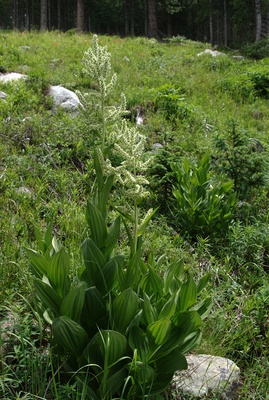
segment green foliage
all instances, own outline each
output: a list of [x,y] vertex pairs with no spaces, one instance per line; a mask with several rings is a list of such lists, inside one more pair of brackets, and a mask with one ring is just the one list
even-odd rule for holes
[[210,156],[207,152],[197,166],[192,164],[186,157],[181,164],[175,164],[173,168],[176,174],[177,181],[173,192],[176,200],[174,212],[176,226],[182,229],[183,232],[195,237],[197,234],[203,237],[219,232],[223,234],[224,230],[228,228],[228,223],[231,218],[235,204],[236,195],[232,190],[233,185],[232,181],[222,181],[217,182],[214,180],[210,171]]
[[255,59],[263,59],[269,57],[269,42],[268,37],[265,38],[258,41],[258,42],[246,44],[241,48],[242,53],[248,57]]
[[172,263],[167,269],[162,280],[157,272],[153,257],[149,259],[148,266],[140,258],[140,250],[129,259],[115,254],[120,227],[118,216],[108,228],[105,218],[95,205],[89,202],[86,215],[91,234],[82,244],[82,251],[84,266],[78,270],[79,284],[71,288],[68,269],[69,263],[68,255],[53,238],[50,225],[44,238],[36,231],[41,253],[31,250],[27,251],[33,268],[35,289],[39,298],[39,306],[47,320],[52,322],[52,341],[58,353],[67,355],[66,368],[76,372],[77,378],[85,382],[93,398],[109,399],[117,393],[129,393],[128,398],[144,398],[146,394],[152,396],[165,390],[171,379],[175,370],[187,368],[184,354],[192,349],[201,341],[201,321],[207,315],[210,304],[209,298],[197,305],[197,296],[204,287],[208,278],[201,279],[197,286],[190,274],[186,280],[183,279],[183,261]]
[[164,115],[166,119],[172,122],[179,118],[186,118],[191,111],[191,107],[186,104],[185,98],[181,90],[170,85],[166,84],[158,89],[156,96],[155,102],[156,108],[160,110]]
[[224,175],[233,180],[234,185],[234,189],[237,193],[239,198],[244,200],[250,198],[255,188],[259,188],[266,187],[268,183],[268,176],[267,172],[268,164],[268,156],[266,151],[261,142],[253,138],[248,137],[247,132],[242,129],[239,129],[233,124],[226,137],[218,135],[214,139],[215,147],[217,151],[214,157],[214,167],[217,172]]
[[178,155],[173,153],[165,148],[159,148],[155,150],[152,159],[152,161],[148,170],[150,185],[151,189],[156,196],[156,202],[162,212],[167,211],[169,207],[169,203],[171,202],[171,198],[174,182],[175,184],[175,173],[172,168],[172,164],[175,160]]

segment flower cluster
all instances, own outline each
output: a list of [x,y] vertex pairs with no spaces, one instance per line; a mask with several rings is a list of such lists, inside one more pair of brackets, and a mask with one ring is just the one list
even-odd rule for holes
[[113,150],[122,160],[119,166],[112,168],[111,164],[108,159],[106,164],[109,170],[115,174],[117,180],[122,184],[125,189],[125,195],[126,195],[134,200],[134,202],[138,202],[143,198],[147,196],[148,192],[145,187],[149,184],[148,180],[144,177],[143,173],[147,170],[150,159],[144,161],[145,143],[146,139],[144,135],[140,134],[136,128],[128,126],[126,120],[123,120],[121,126],[117,126],[110,136],[110,140],[114,145]]
[[108,51],[106,46],[99,46],[98,41],[97,35],[93,35],[92,42],[92,47],[87,50],[84,54],[84,57],[82,61],[84,65],[83,72],[91,78],[97,83],[99,92],[103,98],[107,98],[116,85],[117,79],[117,75],[115,72],[111,77],[111,65],[110,58],[111,60],[111,55]]

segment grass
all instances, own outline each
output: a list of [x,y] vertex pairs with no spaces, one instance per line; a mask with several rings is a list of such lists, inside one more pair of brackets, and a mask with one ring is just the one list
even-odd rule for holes
[[[80,246],[86,234],[84,222],[85,204],[91,195],[92,179],[92,152],[97,130],[82,113],[76,117],[68,116],[60,110],[51,112],[51,101],[45,96],[49,85],[61,84],[69,89],[87,92],[94,85],[82,72],[83,53],[91,44],[91,35],[68,35],[58,32],[10,32],[0,31],[0,71],[27,73],[27,81],[0,86],[0,90],[7,93],[7,102],[0,101],[0,305],[0,314],[3,321],[11,314],[15,319],[14,328],[3,340],[6,351],[1,355],[0,388],[4,398],[43,399],[81,399],[81,389],[69,381],[61,381],[61,360],[53,360],[48,344],[49,330],[34,310],[35,299],[33,294],[28,261],[24,251],[26,247],[35,248],[34,224],[43,229],[52,221],[54,233],[64,244],[70,253],[75,276],[76,269],[81,265]],[[147,137],[147,151],[157,142],[165,144],[172,153],[194,159],[200,158],[207,148],[214,152],[212,138],[216,133],[226,134],[232,120],[239,127],[248,131],[250,137],[260,140],[267,151],[268,145],[269,110],[266,97],[261,97],[249,79],[248,71],[259,73],[265,86],[264,61],[234,60],[231,53],[217,58],[196,56],[209,44],[187,41],[161,43],[143,38],[125,38],[104,36],[99,38],[99,43],[107,46],[112,55],[112,68],[118,75],[118,82],[110,104],[119,104],[121,91],[125,93],[131,117],[135,117],[136,108],[140,106],[145,117],[141,130]],[[198,351],[228,357],[238,364],[242,372],[242,383],[239,399],[266,399],[269,387],[268,342],[269,334],[268,315],[269,297],[268,262],[269,236],[267,187],[263,187],[253,194],[251,201],[242,204],[224,237],[199,238],[194,241],[184,236],[168,214],[157,214],[145,238],[144,257],[154,248],[156,257],[166,252],[168,260],[184,257],[187,270],[191,270],[198,276],[207,271],[212,272],[206,295],[213,296],[214,304],[211,314],[204,324],[204,339]],[[156,97],[164,85],[175,88],[188,111],[173,119],[156,106]],[[144,206],[148,207],[153,200],[153,194]],[[121,244],[124,249],[124,237]]]

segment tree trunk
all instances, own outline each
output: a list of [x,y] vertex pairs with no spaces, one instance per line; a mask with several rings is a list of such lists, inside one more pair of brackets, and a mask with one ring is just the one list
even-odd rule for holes
[[228,22],[227,5],[227,0],[224,0],[223,4],[224,8],[224,13],[223,17],[224,25],[224,46],[227,47],[228,47]]
[[148,0],[148,36],[154,38],[158,39],[159,37],[158,32],[158,28],[157,13],[156,0]]
[[84,31],[84,0],[77,0],[77,31],[80,33]]
[[255,7],[256,25],[256,36],[255,41],[258,42],[261,38],[262,21],[261,4],[260,0],[255,0]]
[[61,30],[61,0],[58,0],[57,3],[57,29],[60,30]]
[[19,27],[19,20],[18,11],[19,13],[18,8],[18,0],[13,0],[13,29],[18,29]]
[[135,20],[134,16],[135,16],[134,4],[134,0],[130,0],[131,5],[130,16],[130,32],[131,36],[135,36]]
[[129,36],[130,31],[129,26],[129,3],[128,5],[129,1],[127,0],[125,0],[124,6],[124,10],[125,26],[125,36]]
[[167,35],[168,37],[172,37],[173,33],[172,20],[172,15],[168,13],[167,16]]
[[212,47],[214,46],[214,42],[213,27],[213,17],[211,13],[209,16],[209,22],[210,38],[210,43]]
[[47,0],[41,0],[41,9],[40,26],[40,31],[44,31],[47,30],[48,26],[48,20],[47,9],[48,3],[47,5]]

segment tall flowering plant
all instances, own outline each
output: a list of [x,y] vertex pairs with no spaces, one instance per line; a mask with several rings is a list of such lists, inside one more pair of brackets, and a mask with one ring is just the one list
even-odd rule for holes
[[[108,136],[94,155],[98,197],[93,201],[89,201],[86,210],[86,221],[91,235],[82,244],[83,265],[77,268],[76,284],[70,278],[70,264],[69,255],[52,235],[52,224],[44,236],[36,229],[39,251],[27,249],[34,277],[34,285],[39,301],[39,308],[51,325],[53,351],[64,357],[64,366],[71,379],[75,379],[82,388],[83,398],[94,400],[128,399],[154,399],[167,388],[175,371],[188,368],[184,354],[192,350],[201,340],[201,320],[207,316],[212,301],[208,298],[197,301],[208,280],[208,276],[203,277],[196,285],[191,275],[186,278],[182,259],[170,264],[161,278],[156,270],[160,266],[162,259],[156,263],[151,255],[146,264],[141,257],[141,247],[138,242],[153,212],[146,216],[142,224],[138,225],[138,205],[142,198],[147,195],[147,181],[142,175],[148,163],[143,161],[144,139],[136,129],[124,122],[115,126],[114,132],[109,138],[113,143],[114,150],[122,157],[120,164],[113,167],[109,158],[102,152]],[[121,217],[117,216],[113,221],[108,223],[108,200],[115,176],[125,186],[127,196],[133,200],[134,214],[129,216],[134,223],[134,236],[128,230],[130,253],[127,257],[118,253]],[[96,54],[107,56],[106,51],[98,50],[96,37],[92,46]],[[96,70],[99,66],[95,62]]]

